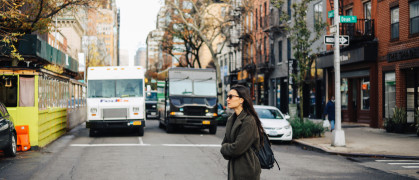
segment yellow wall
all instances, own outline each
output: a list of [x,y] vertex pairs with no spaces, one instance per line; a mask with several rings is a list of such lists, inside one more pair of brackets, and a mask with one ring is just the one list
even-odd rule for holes
[[20,125],[29,125],[29,131],[30,145],[33,146],[43,147],[54,140],[66,133],[67,108],[51,108],[44,110],[38,110],[38,77],[36,74],[35,79],[35,107],[8,107],[7,109],[12,117],[14,122],[15,126]]

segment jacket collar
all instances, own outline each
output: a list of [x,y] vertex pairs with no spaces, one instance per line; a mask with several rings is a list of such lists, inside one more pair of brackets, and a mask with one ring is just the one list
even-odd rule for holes
[[[235,114],[231,115],[229,119],[226,130],[226,133],[230,138],[231,141],[233,137],[237,128],[240,126],[247,115],[248,114],[244,111],[246,110],[242,110],[242,111],[238,116]],[[234,121],[234,125],[232,121],[235,117],[237,119]]]

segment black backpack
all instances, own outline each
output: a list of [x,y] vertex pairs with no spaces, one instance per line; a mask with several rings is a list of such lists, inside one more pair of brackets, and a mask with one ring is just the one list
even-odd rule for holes
[[264,132],[263,135],[263,147],[262,145],[259,151],[253,146],[254,151],[258,158],[262,169],[269,169],[273,168],[274,164],[274,162],[277,164],[279,171],[280,169],[279,165],[274,156],[274,154],[271,148],[271,145],[269,140],[266,134]]

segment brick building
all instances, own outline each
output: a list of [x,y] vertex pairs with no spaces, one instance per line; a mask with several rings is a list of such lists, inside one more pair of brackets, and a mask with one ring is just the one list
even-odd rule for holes
[[[378,89],[377,62],[378,44],[376,36],[377,34],[376,28],[377,24],[377,0],[344,0],[339,2],[339,14],[349,16],[357,16],[357,23],[340,23],[340,35],[349,35],[350,45],[341,46],[340,50],[341,72],[341,85],[340,89],[342,106],[342,121],[350,122],[365,123],[377,128],[378,124],[377,112],[378,108]],[[317,62],[317,67],[324,69],[324,78],[326,87],[325,98],[328,99],[335,94],[334,89],[333,47],[329,44],[327,50],[321,54]],[[333,10],[333,0],[326,0],[327,11]],[[328,25],[332,24],[334,18],[328,18]]]
[[378,126],[382,127],[384,123],[385,119],[392,117],[394,107],[404,107],[407,111],[407,122],[410,123],[414,122],[414,111],[419,107],[419,29],[419,0],[380,0],[377,6],[377,18],[379,22],[376,27],[380,30],[376,37],[379,39],[378,56]]

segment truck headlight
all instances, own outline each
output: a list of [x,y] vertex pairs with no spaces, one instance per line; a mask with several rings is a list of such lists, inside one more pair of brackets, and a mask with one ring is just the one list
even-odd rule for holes
[[133,111],[134,113],[138,113],[140,108],[138,107],[133,107]]
[[92,114],[96,114],[97,112],[97,108],[90,108],[90,111]]
[[152,108],[156,108],[156,105],[152,105]]

